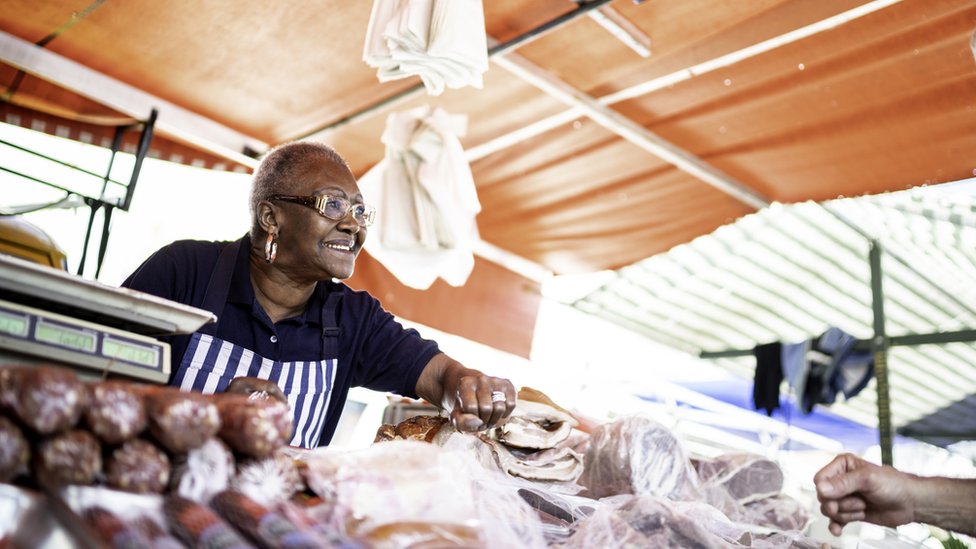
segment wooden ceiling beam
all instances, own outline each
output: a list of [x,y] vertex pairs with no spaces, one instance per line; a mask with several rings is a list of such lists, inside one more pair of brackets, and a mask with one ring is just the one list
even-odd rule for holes
[[35,44],[0,30],[0,60],[25,72],[97,102],[138,120],[144,120],[154,108],[158,110],[158,117],[155,124],[156,131],[222,157],[252,168],[256,167],[259,161],[251,155],[262,153],[269,147],[266,143],[241,133],[85,66]]
[[[608,106],[644,95],[759,55],[814,35],[837,27],[898,3],[903,0],[874,0],[857,7],[766,40],[729,53],[612,93],[595,99],[600,105]],[[577,107],[551,116],[471,148],[466,156],[470,163],[532,138],[578,118],[582,113]]]
[[576,108],[592,120],[630,142],[725,193],[756,209],[762,209],[771,202],[759,193],[687,151],[654,133],[607,106],[601,104],[594,98],[571,86],[545,70],[517,54],[494,57],[493,62],[554,98]]

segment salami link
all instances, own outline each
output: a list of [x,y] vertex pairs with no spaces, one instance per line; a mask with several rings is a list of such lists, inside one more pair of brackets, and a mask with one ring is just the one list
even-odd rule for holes
[[217,406],[207,397],[199,393],[182,392],[174,388],[152,388],[144,391],[149,433],[170,452],[183,453],[199,447],[209,438],[215,435],[221,426]]
[[18,367],[6,370],[4,397],[8,404],[23,424],[40,435],[49,435],[69,429],[75,425],[87,405],[89,396],[87,386],[70,370],[57,367]]
[[110,487],[125,491],[139,493],[161,493],[168,486],[171,470],[169,458],[163,451],[148,441],[135,439],[127,442],[113,451],[106,462],[106,482]]
[[221,424],[219,435],[232,449],[246,455],[259,458],[271,455],[274,451],[287,443],[291,436],[292,424],[292,417],[288,404],[274,399],[257,399],[238,394],[220,394],[217,399],[217,403]]
[[0,415],[0,482],[8,482],[25,469],[30,455],[30,447],[18,426],[12,421],[6,417]]
[[137,392],[133,385],[127,382],[115,381],[92,383],[90,389],[91,402],[85,413],[85,419],[91,431],[107,444],[116,445],[133,438],[144,430],[147,422],[145,408],[142,397]]
[[88,431],[72,430],[41,441],[37,446],[34,453],[33,467],[36,480],[40,483],[53,488],[68,484],[88,485],[93,483],[101,472],[102,468],[101,448],[95,436]]

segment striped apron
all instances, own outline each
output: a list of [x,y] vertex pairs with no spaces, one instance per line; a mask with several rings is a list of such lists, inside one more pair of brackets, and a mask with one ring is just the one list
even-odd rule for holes
[[221,339],[215,336],[226,301],[236,258],[241,245],[239,241],[229,245],[222,251],[209,281],[202,308],[218,314],[217,322],[203,327],[192,336],[171,384],[185,391],[198,391],[209,394],[223,392],[234,378],[244,376],[260,378],[276,382],[288,399],[293,416],[293,437],[289,445],[311,448],[318,446],[331,396],[337,365],[339,331],[336,321],[336,311],[339,292],[330,292],[322,312],[323,360],[280,362],[263,357],[246,348]]

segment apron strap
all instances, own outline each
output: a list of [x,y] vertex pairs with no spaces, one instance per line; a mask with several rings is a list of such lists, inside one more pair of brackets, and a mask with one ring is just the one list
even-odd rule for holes
[[331,287],[322,310],[322,342],[323,358],[328,359],[332,359],[338,357],[338,343],[340,332],[337,320],[338,303],[342,294],[336,287]]
[[236,259],[241,246],[241,239],[224,247],[219,256],[208,283],[203,300],[201,308],[211,311],[217,315],[217,321],[199,328],[198,332],[204,334],[215,336],[227,298],[233,274]]

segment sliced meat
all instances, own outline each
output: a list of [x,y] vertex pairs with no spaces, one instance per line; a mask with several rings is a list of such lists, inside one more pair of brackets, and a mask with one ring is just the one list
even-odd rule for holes
[[481,439],[490,445],[494,456],[500,468],[508,474],[532,480],[559,481],[566,481],[571,482],[577,480],[583,471],[583,460],[582,456],[569,448],[551,449],[535,452],[528,452],[513,450],[496,440],[486,437]]

